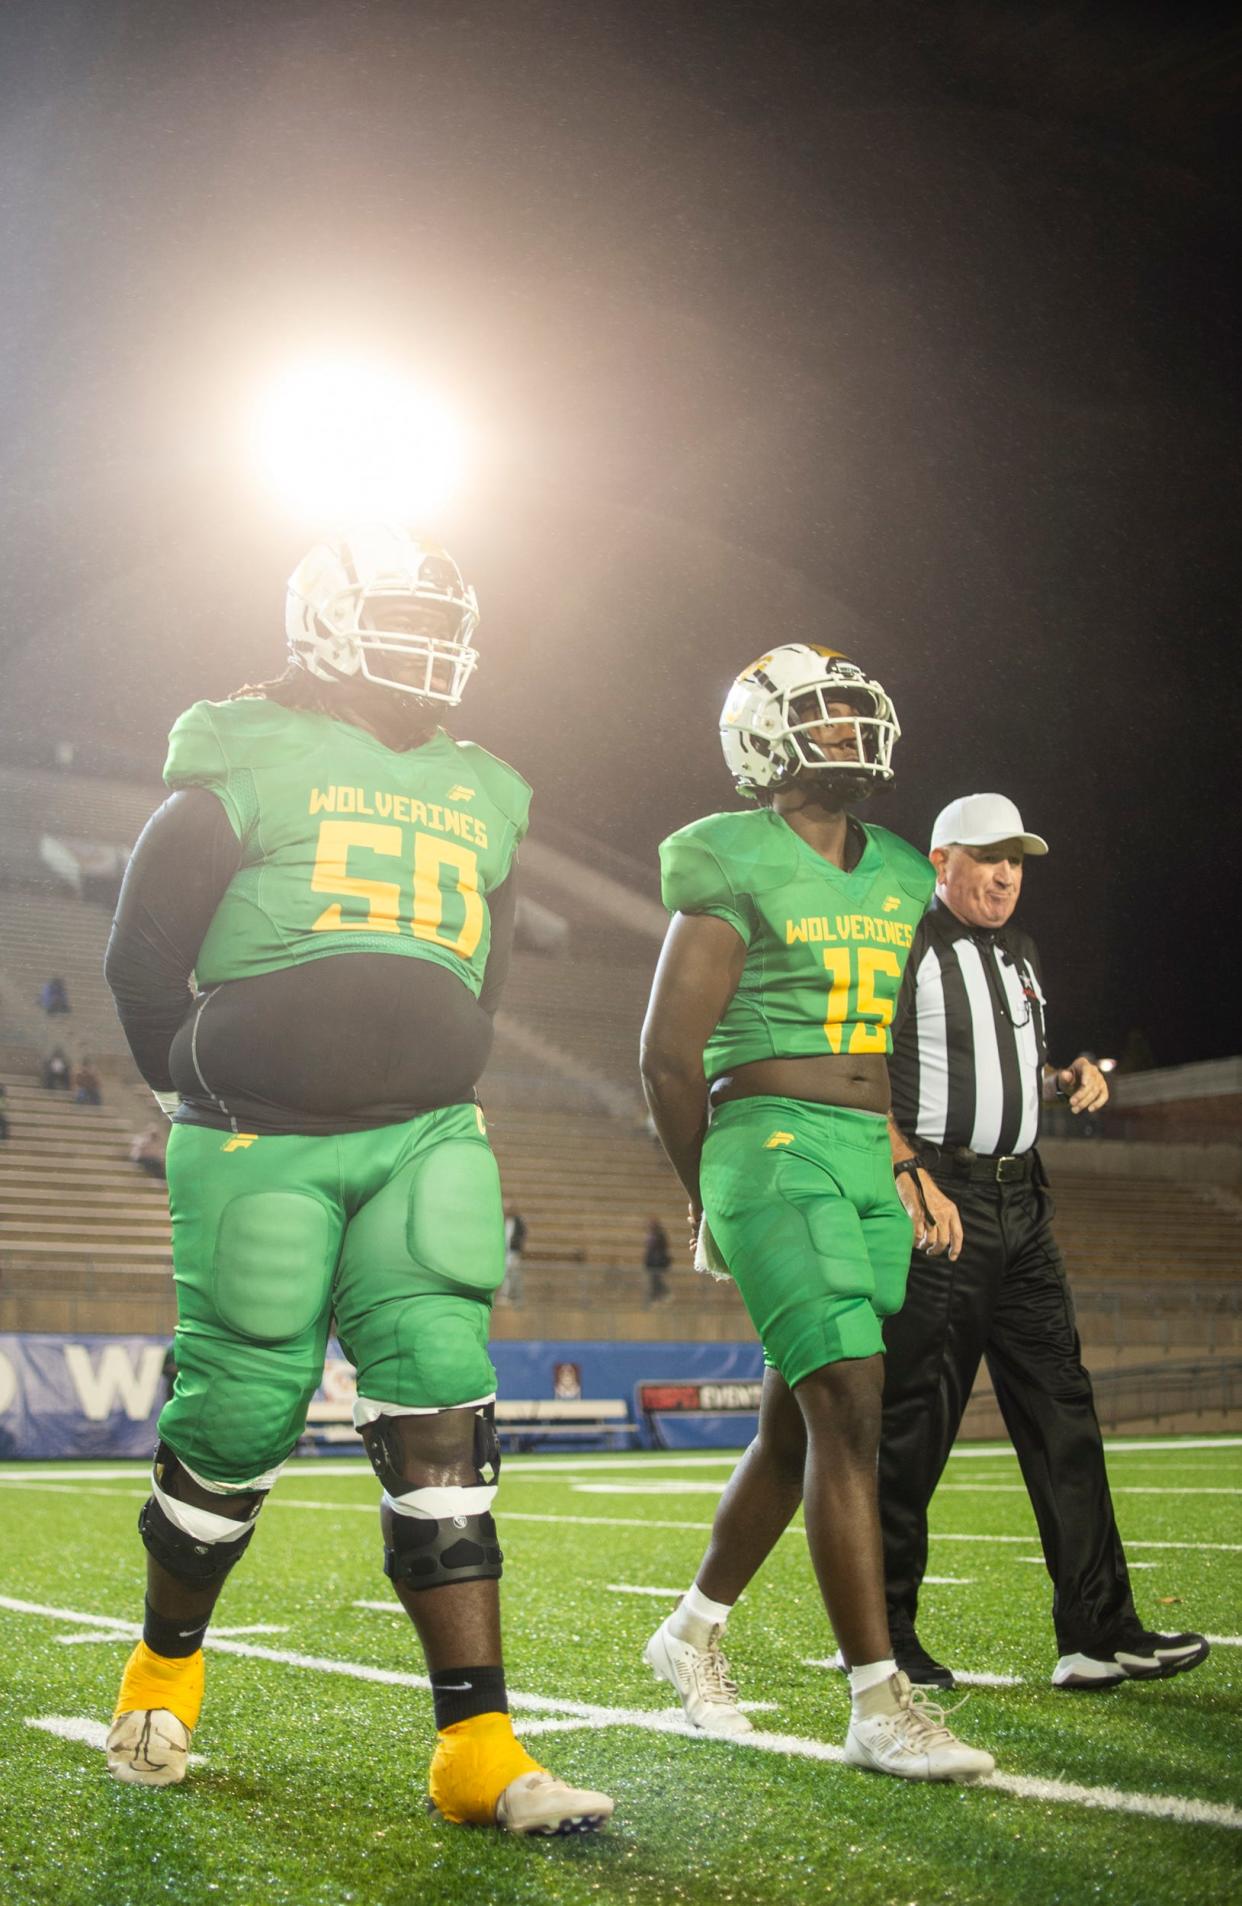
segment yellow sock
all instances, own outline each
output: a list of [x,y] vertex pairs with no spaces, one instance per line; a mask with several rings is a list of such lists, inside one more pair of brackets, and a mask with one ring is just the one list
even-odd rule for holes
[[459,1824],[494,1825],[497,1803],[506,1786],[523,1775],[543,1770],[514,1737],[510,1716],[504,1713],[486,1713],[439,1730],[429,1777],[429,1794],[436,1808],[446,1819]]
[[156,1654],[140,1639],[126,1664],[113,1718],[132,1710],[167,1709],[192,1731],[198,1723],[204,1691],[204,1659],[201,1647],[188,1657],[168,1658]]

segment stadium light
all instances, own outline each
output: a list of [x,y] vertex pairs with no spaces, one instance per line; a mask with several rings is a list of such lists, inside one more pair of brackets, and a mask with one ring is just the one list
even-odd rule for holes
[[462,463],[461,432],[447,410],[409,378],[380,363],[315,360],[295,365],[276,381],[259,404],[255,428],[255,452],[265,480],[291,511],[313,520],[339,522],[385,517],[418,524],[435,517],[459,481]]

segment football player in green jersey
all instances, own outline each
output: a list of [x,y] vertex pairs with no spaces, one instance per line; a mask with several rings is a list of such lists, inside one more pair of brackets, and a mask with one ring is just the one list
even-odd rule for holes
[[575,1832],[602,1824],[613,1801],[554,1780],[517,1743],[509,1719],[498,1622],[501,1555],[491,1511],[500,1463],[487,1323],[505,1263],[499,1174],[473,1088],[487,1059],[513,932],[515,851],[526,829],[530,789],[511,767],[438,727],[436,710],[456,706],[476,662],[477,601],[446,552],[381,525],[312,549],[288,584],[286,673],[223,704],[197,703],[174,725],[164,777],[173,793],[144,829],[128,870],[108,951],[107,973],[136,1063],[173,1118],[167,1160],[178,1312],[175,1391],[161,1414],[152,1493],[138,1522],[148,1554],[144,1633],[126,1668],[107,1747],[115,1777],[153,1786],[182,1780],[203,1691],[203,1639],[219,1592],[300,1432],[321,1374],[331,1318],[358,1373],[355,1419],[380,1482],[386,1572],[416,1628],[430,1669],[437,1733],[429,1793],[445,1818],[526,1833]]
[[751,1731],[719,1644],[730,1608],[802,1503],[819,1587],[850,1672],[852,1703],[845,1755],[852,1764],[913,1779],[975,1780],[993,1772],[992,1756],[965,1746],[895,1666],[887,1624],[876,1489],[883,1370],[881,1320],[902,1305],[915,1212],[921,1241],[956,1254],[954,1209],[932,1187],[894,1176],[888,1129],[890,1027],[907,951],[934,884],[928,860],[893,834],[854,819],[847,807],[889,780],[898,722],[884,688],[835,651],[789,643],[754,662],[734,683],[720,721],[725,760],[755,809],[707,816],[661,845],[663,899],[672,915],[643,1029],[643,1082],[660,1136],[689,1196],[699,1266],[732,1274],[764,1347],[766,1368],[757,1436],[725,1490],[694,1586],[647,1644],[644,1659],[677,1689],[688,1718],[703,1730],[732,1737]]

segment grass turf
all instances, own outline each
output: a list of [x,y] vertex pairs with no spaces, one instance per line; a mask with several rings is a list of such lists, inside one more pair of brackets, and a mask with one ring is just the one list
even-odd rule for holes
[[[572,1720],[572,1728],[530,1734],[531,1749],[565,1778],[614,1793],[618,1817],[603,1835],[534,1843],[446,1825],[423,1810],[432,1710],[425,1690],[331,1673],[328,1663],[420,1675],[418,1648],[379,1571],[373,1478],[357,1463],[291,1466],[218,1610],[218,1630],[277,1623],[283,1632],[234,1635],[234,1645],[317,1659],[317,1666],[212,1650],[197,1767],[181,1790],[147,1791],[112,1784],[97,1748],[26,1726],[32,1718],[107,1719],[129,1640],[80,1621],[1,1608],[5,1769],[0,1785],[0,1894],[21,1906],[201,1906],[224,1901],[296,1906],[480,1906],[480,1902],[850,1902],[852,1906],[1048,1906],[1098,1900],[1203,1906],[1238,1895],[1242,1830],[1124,1810],[1126,1794],[1238,1806],[1242,1649],[1221,1645],[1195,1674],[1093,1697],[1053,1693],[1049,1589],[1013,1457],[964,1451],[954,1458],[934,1507],[930,1573],[965,1580],[925,1587],[920,1632],[933,1651],[965,1670],[1017,1676],[1017,1686],[976,1689],[955,1724],[964,1737],[994,1751],[1001,1773],[1054,1784],[1025,1791],[918,1787],[786,1751],[759,1751],[556,1710],[556,1702],[668,1715],[671,1700],[640,1662],[641,1645],[669,1604],[614,1588],[684,1586],[692,1577],[728,1461],[575,1456],[506,1461],[500,1502],[509,1686],[542,1702],[516,1718]],[[1242,1449],[1169,1443],[1157,1449],[1113,1444],[1109,1464],[1132,1565],[1140,1616],[1153,1627],[1242,1635],[1238,1569],[1242,1543]],[[115,1621],[140,1618],[142,1557],[133,1522],[146,1485],[139,1466],[0,1466],[4,1536],[0,1596]],[[766,1733],[838,1746],[849,1705],[842,1677],[805,1663],[833,1651],[800,1532],[785,1539],[730,1621],[729,1651],[745,1697],[776,1704],[753,1718]],[[1106,1806],[1055,1797],[1068,1784],[1117,1791]]]

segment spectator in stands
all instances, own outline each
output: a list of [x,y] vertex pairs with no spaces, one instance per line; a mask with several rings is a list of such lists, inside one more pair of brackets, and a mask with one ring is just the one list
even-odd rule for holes
[[42,1083],[46,1090],[69,1090],[71,1081],[71,1066],[67,1055],[61,1046],[57,1046],[45,1058],[42,1064]]
[[650,1218],[645,1241],[643,1261],[647,1279],[647,1289],[644,1308],[668,1301],[672,1294],[668,1286],[666,1274],[671,1262],[671,1258],[667,1234],[659,1219],[654,1216]]
[[135,1135],[131,1141],[129,1152],[130,1160],[149,1176],[162,1182],[166,1180],[166,1159],[167,1127],[152,1123],[143,1131]]
[[521,1306],[523,1299],[523,1255],[527,1231],[526,1223],[514,1204],[505,1206],[505,1274],[498,1295],[498,1302]]
[[40,990],[39,1003],[48,1015],[65,1014],[71,1011],[64,979],[59,976],[54,976],[46,980]]
[[99,1074],[90,1059],[84,1056],[74,1070],[72,1076],[73,1095],[75,1103],[97,1106],[102,1105],[102,1086]]

